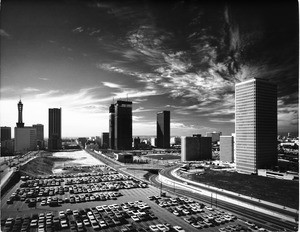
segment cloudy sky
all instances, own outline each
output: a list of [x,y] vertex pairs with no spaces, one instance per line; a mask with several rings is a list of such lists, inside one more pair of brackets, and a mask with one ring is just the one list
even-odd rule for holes
[[77,136],[93,136],[108,131],[108,106],[115,100],[127,98],[133,102],[133,135],[156,135],[156,112],[163,110],[171,110],[171,135],[179,135],[204,134],[209,131],[222,131],[224,135],[234,133],[234,84],[253,77],[264,78],[278,85],[278,132],[298,132],[298,98],[299,94],[298,81],[298,1],[285,1],[266,4],[237,4],[232,2],[208,4],[203,1],[168,1],[164,3],[149,0],[139,1],[77,1],[73,0],[57,1],[4,1],[1,6],[1,66],[0,125],[14,127],[17,120],[17,103],[21,97],[24,106],[23,117],[26,126],[38,123],[45,124],[45,138],[48,133],[48,108],[62,108],[63,125],[62,132],[64,137]]

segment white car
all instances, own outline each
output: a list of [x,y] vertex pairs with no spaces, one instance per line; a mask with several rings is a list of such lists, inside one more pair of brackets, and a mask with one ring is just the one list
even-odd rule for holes
[[156,225],[159,230],[162,231],[169,231],[169,228],[166,226],[162,224],[158,224]]
[[90,226],[90,223],[88,219],[84,219],[83,222],[84,225],[86,226]]
[[61,223],[61,228],[64,229],[69,227],[69,226],[66,220],[62,220]]
[[131,216],[131,218],[136,222],[140,221],[140,219],[135,215]]
[[173,229],[178,232],[185,232],[184,228],[183,230],[182,227],[178,226],[177,226],[173,226]]
[[149,227],[151,231],[155,231],[153,232],[159,231],[159,230],[156,225],[150,225]]

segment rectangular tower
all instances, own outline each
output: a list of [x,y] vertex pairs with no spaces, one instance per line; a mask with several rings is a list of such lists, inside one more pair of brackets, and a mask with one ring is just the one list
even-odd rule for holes
[[169,148],[170,146],[170,111],[163,111],[157,113],[157,147],[160,148]]
[[268,168],[274,167],[277,163],[277,86],[267,81],[260,79],[252,79],[236,84],[235,96],[236,118],[235,126],[236,142],[236,166],[238,171],[251,174],[252,173],[257,173],[257,169]]
[[115,145],[114,147],[115,141],[115,108],[114,104],[111,104],[109,108],[109,147],[110,149],[114,149]]
[[49,109],[49,135],[48,146],[48,150],[59,150],[62,148],[61,129],[61,108],[52,108],[54,109]]
[[41,150],[42,149],[44,148],[44,125],[40,124],[36,124],[32,126],[35,128],[36,128],[37,132],[37,144]]
[[131,150],[132,148],[132,102],[128,101],[118,101],[115,105],[115,121],[114,119],[115,132],[114,137],[115,135],[115,143],[114,145],[116,150]]
[[234,162],[234,158],[233,153],[234,155],[234,149],[233,136],[220,136],[220,160],[224,162]]
[[11,127],[8,127],[4,126],[6,127],[1,127],[1,141],[11,140]]
[[199,134],[191,136],[182,136],[181,139],[181,161],[194,161],[207,160],[211,160],[212,158],[212,138],[210,137],[203,137]]

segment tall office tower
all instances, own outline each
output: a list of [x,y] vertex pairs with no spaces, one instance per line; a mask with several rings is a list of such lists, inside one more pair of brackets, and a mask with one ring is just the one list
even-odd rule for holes
[[48,146],[48,150],[58,150],[62,148],[61,129],[61,108],[51,108],[53,109],[49,109],[49,135]]
[[21,99],[18,104],[18,122],[16,124],[18,128],[20,128],[24,127],[24,125],[22,117],[23,105],[21,101]]
[[115,149],[120,150],[131,150],[132,148],[132,102],[128,101],[118,101],[115,105],[115,125],[114,123],[115,129]]
[[36,124],[32,126],[35,128],[36,128],[37,134],[37,145],[38,145],[40,149],[44,148],[44,125],[40,124]]
[[11,140],[11,127],[8,127],[4,126],[6,127],[1,127],[1,141]]
[[220,136],[220,160],[224,162],[234,162],[234,143],[233,136]]
[[212,138],[210,137],[203,137],[199,134],[191,136],[182,136],[181,139],[181,161],[194,161],[207,160],[211,160],[212,158]]
[[105,132],[103,133],[102,134],[102,143],[101,144],[102,148],[107,149],[109,146],[109,133]]
[[110,149],[114,149],[115,147],[115,117],[115,108],[114,104],[111,104],[109,108],[109,147]]
[[236,84],[235,97],[236,116],[235,120],[236,148],[236,165],[237,171],[251,174],[252,173],[257,173],[257,169],[270,168],[277,164],[277,86],[267,81],[260,79],[252,79]]
[[170,111],[163,111],[157,113],[157,147],[160,148],[169,148],[170,146]]

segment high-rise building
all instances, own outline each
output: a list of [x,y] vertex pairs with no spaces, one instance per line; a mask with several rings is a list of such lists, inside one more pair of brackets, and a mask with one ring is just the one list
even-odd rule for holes
[[170,146],[170,111],[163,111],[157,113],[157,147],[160,148],[169,148]]
[[206,132],[206,137],[212,137],[212,143],[216,143],[216,142],[220,141],[220,137],[222,134],[222,132]]
[[199,134],[191,136],[182,136],[181,139],[181,161],[193,161],[208,160],[212,159],[212,138],[210,137],[203,137]]
[[132,148],[132,102],[128,101],[118,101],[115,105],[115,119],[114,123],[115,129],[115,143],[114,145],[116,150],[131,150]]
[[220,136],[220,160],[224,162],[234,162],[234,149],[233,136]]
[[257,173],[257,169],[268,168],[274,167],[277,163],[277,86],[267,81],[260,79],[252,79],[236,84],[235,88],[235,104],[236,110],[235,123],[236,145],[236,165],[237,171],[247,173]]
[[109,133],[105,132],[103,133],[102,134],[102,143],[101,144],[102,148],[107,149],[109,146]]
[[114,104],[111,104],[109,108],[109,148],[113,149],[115,148],[114,144],[115,142],[115,108]]
[[15,142],[14,146],[15,152],[18,152],[25,153],[29,151],[36,150],[37,144],[37,133],[36,128],[32,127],[15,127],[15,132],[14,130],[15,136]]
[[49,135],[48,146],[48,150],[59,150],[62,148],[61,129],[61,108],[51,108],[53,109],[49,109]]
[[40,124],[36,124],[32,126],[35,128],[36,128],[37,134],[37,144],[41,150],[42,149],[44,148],[44,125]]
[[11,140],[11,127],[8,127],[4,126],[6,127],[1,127],[1,143],[2,141]]
[[21,99],[18,104],[18,122],[16,124],[18,128],[20,128],[24,127],[24,125],[22,117],[23,105],[21,101]]

